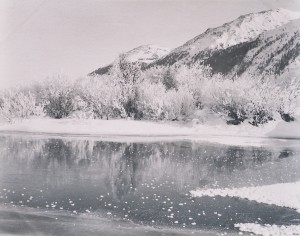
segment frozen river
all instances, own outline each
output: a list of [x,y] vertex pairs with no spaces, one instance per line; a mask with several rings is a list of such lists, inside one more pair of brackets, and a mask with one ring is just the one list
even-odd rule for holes
[[16,134],[1,134],[0,139],[0,234],[9,235],[188,235],[201,235],[238,234],[239,230],[234,224],[249,223],[285,226],[300,224],[300,214],[296,209],[251,201],[242,198],[226,196],[210,196],[194,197],[190,191],[196,190],[250,187],[298,182],[300,178],[300,140],[275,140],[262,147],[243,147],[191,141],[141,142],[110,142],[84,138],[64,138]]

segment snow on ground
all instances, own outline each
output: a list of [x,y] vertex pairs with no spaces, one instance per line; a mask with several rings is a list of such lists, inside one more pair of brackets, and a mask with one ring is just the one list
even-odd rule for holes
[[246,199],[260,203],[279,206],[282,207],[286,207],[291,208],[297,210],[300,214],[300,180],[299,182],[289,183],[282,183],[270,185],[261,186],[253,187],[231,188],[217,189],[202,189],[194,190],[190,192],[193,197],[199,197],[208,196],[212,197],[216,196],[229,197],[234,197]]
[[189,123],[169,122],[140,121],[130,120],[103,120],[81,119],[61,119],[39,118],[33,118],[10,123],[0,122],[0,132],[20,132],[44,134],[73,135],[98,136],[101,137],[126,137],[147,138],[152,137],[152,139],[158,138],[173,139],[181,138],[194,140],[215,142],[230,145],[241,145],[260,146],[270,140],[266,138],[300,138],[300,122],[294,122],[288,123],[283,121],[277,122],[271,122],[259,127],[252,126],[246,122],[238,126],[228,125],[223,121],[201,124],[195,120]]
[[273,128],[275,129],[270,130],[266,135],[270,137],[291,138],[300,138],[300,122],[298,121],[294,122],[280,122]]
[[283,236],[296,235],[300,235],[300,225],[290,225],[286,226],[272,225],[267,225],[269,224],[263,225],[252,223],[246,223],[244,224],[235,224],[235,227],[239,228],[242,231],[252,233],[259,235],[268,236]]
[[191,135],[194,133],[192,129],[185,127],[180,127],[177,125],[172,125],[164,123],[142,121],[126,120],[105,120],[83,119],[56,119],[45,118],[41,119],[30,119],[24,120],[10,124],[6,124],[0,125],[0,131],[15,131],[39,133],[68,134],[98,135],[127,136],[169,136],[174,135],[178,136]]

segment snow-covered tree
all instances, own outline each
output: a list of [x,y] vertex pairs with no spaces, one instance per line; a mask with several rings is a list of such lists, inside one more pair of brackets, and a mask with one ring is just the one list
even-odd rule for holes
[[0,95],[0,117],[2,117],[8,121],[11,122],[17,119],[23,119],[28,118],[34,116],[42,116],[44,115],[43,111],[42,106],[38,105],[36,99],[35,95],[32,92],[28,91],[23,91],[20,89],[8,89],[10,90],[3,91]]
[[66,117],[76,110],[76,106],[74,102],[75,95],[74,90],[73,82],[67,78],[62,76],[56,76],[58,77],[49,78],[41,83],[38,87],[38,92],[39,98],[44,104],[44,110],[47,115],[51,117],[59,119],[65,117]]
[[109,73],[112,78],[112,80],[120,86],[122,90],[121,91],[123,99],[123,107],[125,111],[127,117],[141,118],[137,108],[138,93],[137,88],[143,77],[141,75],[141,64],[137,62],[132,62],[128,61],[125,54],[121,54],[118,58],[114,63]]
[[284,116],[292,116],[296,106],[297,98],[299,94],[299,80],[282,80],[282,78],[271,75],[262,77],[255,77],[247,75],[237,79],[231,80],[224,78],[212,78],[212,80],[208,81],[209,85],[207,90],[208,92],[208,96],[212,99],[205,99],[209,101],[206,105],[212,109],[216,113],[234,120],[236,124],[240,123],[247,119],[250,124],[257,126],[274,119],[278,119],[278,113],[285,120],[282,114],[287,114]]
[[206,87],[208,83],[207,80],[210,80],[212,75],[209,67],[201,65],[200,63],[196,63],[192,65],[183,65],[178,68],[176,68],[175,78],[179,88],[185,87],[193,97],[195,107],[199,109],[202,109],[204,105],[205,101],[204,102],[205,99]]
[[164,86],[161,82],[155,83],[154,83],[149,80],[145,80],[139,85],[138,90],[140,95],[139,97],[138,106],[138,110],[142,112],[142,115],[144,119],[152,119],[159,120],[164,118],[164,98],[166,91],[165,87]]
[[80,98],[81,98],[85,105],[78,109],[87,112],[92,112],[95,119],[96,118],[105,118],[107,119],[117,117],[126,117],[125,111],[123,105],[125,99],[122,95],[122,90],[121,86],[117,81],[113,81],[111,77],[105,76],[90,78],[86,78],[82,80],[78,80],[76,84],[76,92]]

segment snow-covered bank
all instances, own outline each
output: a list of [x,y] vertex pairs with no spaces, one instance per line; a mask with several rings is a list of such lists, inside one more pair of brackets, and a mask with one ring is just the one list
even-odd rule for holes
[[200,124],[193,122],[185,124],[174,122],[134,121],[136,120],[104,120],[82,119],[61,119],[39,118],[37,119],[27,119],[12,123],[0,123],[0,132],[20,132],[46,134],[69,135],[80,135],[106,137],[130,137],[143,138],[147,137],[172,139],[179,138],[208,141],[232,145],[261,145],[266,142],[267,138],[300,138],[300,122],[294,122],[290,123],[284,122],[271,122],[263,126],[256,127],[246,123],[237,126],[227,125],[223,122],[218,122],[215,124]]
[[10,124],[4,124],[0,125],[0,131],[15,131],[35,133],[64,134],[89,135],[95,135],[104,136],[108,135],[115,136],[177,136],[191,135],[196,134],[194,130],[190,128],[177,125],[173,125],[164,123],[128,120],[106,120],[84,119],[48,119],[30,119],[24,120]]
[[300,235],[300,225],[290,225],[286,226],[270,225],[263,225],[252,223],[247,223],[243,224],[235,224],[235,227],[239,228],[242,231],[252,233],[259,235],[266,236],[283,236]]
[[231,188],[217,189],[199,189],[190,192],[193,197],[199,197],[208,196],[212,197],[216,196],[229,197],[234,197],[246,199],[260,203],[274,205],[282,207],[286,207],[294,209],[300,212],[300,182],[293,183],[282,183],[278,184],[261,186],[253,187]]

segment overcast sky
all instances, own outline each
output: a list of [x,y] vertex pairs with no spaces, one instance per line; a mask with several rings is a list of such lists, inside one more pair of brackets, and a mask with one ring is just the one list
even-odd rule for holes
[[84,75],[103,65],[110,63],[118,54],[144,44],[154,44],[164,47],[173,48],[178,46],[209,28],[218,26],[243,14],[281,7],[293,10],[300,11],[300,0],[220,0],[216,1],[210,0],[152,1],[144,0],[128,1],[78,0],[0,0],[0,88],[6,86],[31,80],[41,80],[48,76],[59,73],[75,77]]

